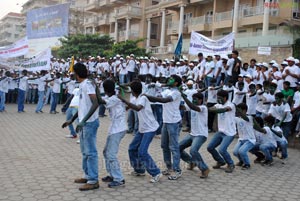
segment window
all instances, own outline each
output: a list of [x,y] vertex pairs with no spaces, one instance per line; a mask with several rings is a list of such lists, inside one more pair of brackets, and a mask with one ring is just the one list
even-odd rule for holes
[[190,21],[190,20],[192,17],[193,16],[192,13],[185,13],[184,16],[184,25],[187,25]]
[[151,23],[151,28],[150,39],[157,39],[158,28],[158,24]]

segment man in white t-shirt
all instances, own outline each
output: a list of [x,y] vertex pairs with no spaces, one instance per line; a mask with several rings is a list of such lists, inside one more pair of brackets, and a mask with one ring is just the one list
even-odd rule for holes
[[[207,127],[208,112],[207,107],[203,103],[204,99],[202,93],[197,93],[192,95],[192,102],[187,98],[185,94],[182,93],[182,96],[186,104],[185,108],[191,111],[191,130],[190,134],[185,137],[179,144],[181,156],[181,159],[189,164],[189,170],[192,170],[195,165],[201,170],[200,178],[207,178],[210,171],[208,167],[201,156],[199,150],[204,143],[207,139],[208,135],[208,125]],[[190,154],[184,151],[184,150],[190,146]]]
[[80,183],[84,185],[79,188],[80,192],[81,191],[91,190],[99,188],[98,175],[98,155],[96,143],[97,130],[99,126],[98,113],[98,106],[99,106],[96,94],[96,88],[95,84],[91,81],[87,79],[88,75],[88,72],[84,65],[85,64],[78,63],[74,65],[74,70],[77,81],[80,83],[79,88],[79,98],[78,111],[73,117],[70,121],[65,122],[62,126],[63,128],[74,122],[78,116],[79,122],[76,128],[76,132],[80,133],[80,145],[82,156],[82,166],[84,173],[84,178],[75,179],[74,183]]
[[[180,131],[181,116],[179,108],[181,101],[181,95],[178,89],[181,86],[182,82],[181,78],[177,75],[172,75],[169,79],[167,84],[170,88],[170,90],[167,90],[162,93],[162,97],[155,97],[146,95],[151,102],[158,102],[163,103],[163,124],[161,138],[161,146],[163,150],[163,155],[165,164],[167,168],[163,173],[165,175],[170,175],[167,179],[172,180],[176,180],[181,177],[182,173],[180,167],[180,153],[178,140]],[[174,173],[173,175],[170,174],[171,169],[173,169]],[[173,164],[171,158],[171,154],[173,158]]]
[[28,79],[29,79],[27,75],[27,70],[23,70],[22,72],[22,76],[18,78],[15,79],[19,79],[18,97],[17,104],[18,102],[18,111],[19,113],[24,112],[24,107],[25,95],[28,85],[27,87],[28,83]]
[[155,183],[159,181],[162,176],[160,169],[156,165],[154,161],[148,152],[148,149],[152,140],[155,135],[159,125],[154,116],[148,98],[142,94],[142,85],[139,81],[135,81],[130,84],[132,95],[136,97],[136,101],[135,104],[129,102],[119,95],[119,97],[127,106],[136,111],[137,111],[139,124],[138,131],[129,146],[129,156],[131,164],[134,170],[130,175],[137,176],[144,176],[146,170],[151,176],[150,182]]
[[5,76],[1,77],[0,78],[0,112],[1,112],[5,111],[5,107],[6,93],[8,93],[9,85],[9,81],[11,80],[10,76],[11,76],[9,71],[8,70],[5,74]]
[[38,83],[38,101],[36,109],[35,113],[36,111],[36,113],[40,113],[44,112],[42,110],[44,105],[45,93],[46,84],[45,80],[50,76],[47,75],[47,71],[43,70],[41,72],[41,77],[37,79]]
[[285,60],[288,62],[288,66],[284,68],[284,70],[282,74],[282,78],[286,81],[289,81],[290,83],[290,88],[292,88],[295,92],[296,87],[296,83],[300,77],[299,68],[299,67],[295,65],[295,59],[292,57],[290,57]]
[[[218,114],[218,131],[213,137],[207,147],[208,152],[210,152],[217,163],[213,168],[215,169],[219,169],[227,163],[227,167],[225,171],[227,173],[232,173],[235,167],[232,159],[230,155],[227,150],[228,147],[232,142],[236,133],[235,112],[235,105],[228,100],[228,91],[221,90],[217,93],[218,103],[213,108],[209,108],[209,112],[214,112]],[[220,146],[219,151],[215,150],[217,146]]]

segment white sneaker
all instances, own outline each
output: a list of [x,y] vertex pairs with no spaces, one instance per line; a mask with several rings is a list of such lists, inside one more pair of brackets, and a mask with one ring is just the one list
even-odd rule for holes
[[78,144],[80,144],[80,140],[79,139],[75,142]]
[[163,176],[162,173],[160,173],[155,176],[153,176],[150,180],[151,183],[155,183],[159,182],[160,178]]
[[70,134],[65,136],[67,138],[76,138],[78,136],[74,136]]

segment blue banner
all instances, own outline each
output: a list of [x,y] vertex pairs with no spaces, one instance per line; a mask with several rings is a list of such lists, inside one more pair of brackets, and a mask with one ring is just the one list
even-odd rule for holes
[[27,13],[27,21],[26,30],[28,39],[46,38],[57,37],[61,37],[68,34],[69,9],[70,5],[69,3],[65,4],[61,4],[32,10]]
[[183,41],[183,39],[182,34],[181,34],[178,40],[178,41],[174,54],[176,55],[174,56],[180,57],[182,49]]

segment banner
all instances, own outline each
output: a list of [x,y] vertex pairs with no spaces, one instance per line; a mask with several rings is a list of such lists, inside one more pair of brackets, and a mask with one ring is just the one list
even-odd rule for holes
[[2,47],[0,47],[0,57],[1,59],[5,59],[22,56],[28,53],[29,49],[28,41],[26,37],[16,41],[16,42],[10,46]]
[[27,13],[27,20],[26,31],[28,39],[44,38],[57,37],[61,37],[68,34],[69,7],[71,5],[68,3],[66,4],[61,4],[32,10]]
[[260,55],[271,55],[271,47],[258,47],[258,51],[257,54]]
[[189,54],[196,55],[200,52],[202,52],[204,56],[209,55],[213,55],[217,54],[223,56],[221,55],[226,55],[232,52],[234,45],[234,33],[230,33],[230,34],[218,40],[214,40],[210,39],[205,36],[193,31],[191,34],[190,46],[189,50]]
[[183,37],[182,34],[181,34],[178,41],[174,54],[177,58],[179,58],[181,54],[182,50],[183,41]]
[[45,49],[47,50],[42,51],[42,52],[31,59],[27,61],[22,62],[20,66],[21,67],[26,69],[29,71],[33,71],[33,72],[37,71],[46,70],[50,70],[51,66],[50,67],[51,49],[49,48]]

